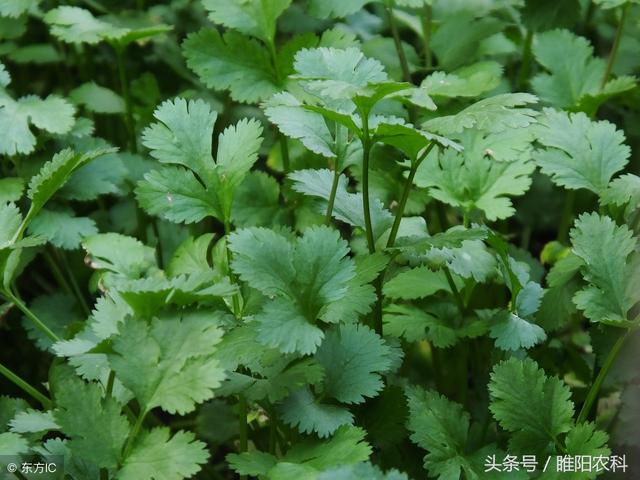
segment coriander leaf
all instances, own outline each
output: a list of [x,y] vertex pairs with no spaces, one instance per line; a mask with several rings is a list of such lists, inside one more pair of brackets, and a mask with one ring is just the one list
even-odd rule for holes
[[191,170],[178,167],[165,167],[159,170],[154,170],[146,174],[143,181],[139,182],[135,192],[138,202],[148,213],[159,216],[171,222],[188,224],[198,222],[209,216],[222,219],[222,213],[216,192],[212,191],[203,185]]
[[395,299],[413,299],[424,298],[432,295],[440,291],[445,291],[449,292],[450,288],[444,273],[442,270],[434,271],[425,266],[421,266],[401,272],[385,284],[383,289],[385,296]]
[[376,0],[309,0],[309,8],[311,14],[320,18],[342,18],[357,12],[362,9],[365,5]]
[[340,326],[329,331],[316,353],[315,357],[325,370],[325,378],[323,384],[323,393],[341,402],[349,404],[356,404],[364,402],[366,397],[373,397],[382,389],[383,383],[380,374],[388,371],[392,364],[392,355],[391,348],[374,332],[367,327],[354,324]]
[[239,186],[235,194],[231,211],[231,218],[236,227],[267,226],[284,222],[287,214],[282,211],[280,203],[280,185],[276,179],[264,172],[251,171]]
[[557,185],[570,189],[586,188],[597,194],[604,192],[614,174],[623,169],[629,160],[630,148],[624,144],[625,138],[623,131],[616,129],[615,125],[606,121],[592,121],[583,113],[574,113],[560,112],[546,108],[539,120],[540,124],[536,129],[538,141],[547,148],[535,155],[537,164],[541,167],[542,172],[549,176]]
[[120,326],[119,333],[113,340],[114,354],[109,354],[109,362],[121,383],[134,393],[145,413],[157,406],[168,412],[183,414],[193,411],[197,404],[212,398],[214,389],[219,386],[224,378],[224,372],[213,355],[213,348],[220,340],[222,333],[215,323],[211,322],[204,315],[184,314],[181,318],[175,315],[164,318],[156,318],[150,323],[130,317]]
[[144,478],[162,480],[180,480],[191,477],[201,470],[201,466],[207,463],[209,456],[206,446],[203,442],[197,440],[192,432],[179,431],[172,436],[169,428],[161,427],[144,433],[138,438],[129,456],[125,459],[122,467],[118,472],[118,480],[138,480]]
[[11,456],[17,456],[29,453],[30,449],[27,439],[16,433],[8,432],[0,433],[0,450],[4,455]]
[[526,105],[537,103],[537,97],[524,93],[514,93],[512,94],[501,94],[478,101],[455,115],[443,116],[426,121],[422,125],[429,131],[433,131],[445,135],[460,133],[465,129],[474,128],[488,132],[497,133],[510,129],[526,127],[534,123],[537,112],[529,108],[525,108]]
[[129,433],[130,426],[126,417],[121,414],[121,406],[113,397],[103,398],[102,388],[94,383],[86,383],[78,378],[68,377],[59,384],[55,393],[56,408],[53,413],[55,421],[69,439],[68,444],[69,448],[77,459],[93,463],[101,468],[115,468],[119,463],[122,449]]
[[317,433],[320,438],[325,438],[331,435],[340,427],[344,425],[351,425],[353,422],[353,416],[346,407],[325,403],[319,402],[307,387],[293,392],[282,402],[280,413],[284,422],[288,425],[295,427],[302,433]]
[[30,234],[44,237],[56,247],[69,250],[73,250],[79,248],[82,240],[86,237],[97,234],[98,230],[94,220],[88,217],[74,217],[72,210],[51,210],[43,209],[38,214],[31,222],[28,228]]
[[125,35],[129,29],[120,28],[113,25],[108,22],[98,19],[88,10],[78,7],[66,6],[62,6],[48,11],[44,17],[44,21],[49,24],[53,35],[64,42],[80,44],[85,43],[92,44],[96,44],[103,40],[115,40]]
[[70,99],[77,104],[84,105],[89,111],[104,114],[120,114],[125,112],[125,104],[123,98],[108,88],[98,85],[94,82],[88,82],[74,89],[70,94]]
[[27,224],[44,206],[51,198],[68,180],[74,171],[91,161],[100,156],[109,153],[113,153],[115,149],[98,149],[83,153],[77,153],[70,149],[65,149],[54,155],[52,160],[44,164],[38,173],[32,177],[29,183],[29,188],[27,193],[32,202],[30,209],[25,220]]
[[175,251],[166,269],[167,274],[172,277],[176,276],[203,272],[210,270],[209,259],[209,247],[214,237],[214,233],[209,233],[196,237],[189,237],[180,244]]
[[33,9],[37,7],[41,0],[0,0],[0,16],[17,18]]
[[574,408],[569,388],[557,377],[547,377],[532,359],[521,360],[514,357],[497,365],[493,369],[489,389],[491,400],[490,410],[502,428],[512,433],[510,447],[514,452],[545,452],[549,446],[559,441],[558,436],[572,429]]
[[501,310],[493,318],[494,324],[491,328],[490,332],[490,336],[496,340],[495,344],[499,348],[505,350],[510,350],[529,349],[545,340],[547,338],[543,329],[539,326],[531,322],[512,312]]
[[535,164],[525,158],[510,162],[496,162],[486,156],[470,155],[466,151],[460,154],[448,148],[440,159],[433,151],[418,168],[414,181],[417,186],[429,189],[429,194],[440,201],[462,209],[468,213],[476,209],[483,211],[488,219],[492,221],[510,217],[516,212],[509,197],[525,194],[531,184],[531,175],[535,169]]
[[104,233],[85,238],[81,244],[89,256],[89,264],[93,269],[106,270],[131,278],[137,278],[145,272],[155,266],[155,250],[143,244],[135,238],[115,233]]
[[239,2],[222,0],[204,0],[203,5],[209,13],[209,18],[214,22],[239,31],[244,34],[253,36],[268,44],[274,41],[277,18],[288,8],[292,0],[251,0]]
[[424,465],[428,470],[430,475],[453,480],[459,478],[463,470],[467,473],[469,466],[465,456],[465,452],[470,421],[470,417],[461,405],[451,401],[433,391],[426,391],[418,387],[408,387],[407,392],[409,411],[408,427],[411,432],[411,440],[429,452],[424,458]]
[[269,98],[279,90],[274,69],[271,62],[268,50],[257,41],[243,36],[231,30],[222,36],[215,30],[203,29],[198,32],[190,34],[182,44],[188,67],[195,72],[208,87],[218,90],[229,90],[233,99],[240,102],[252,103]]
[[[74,323],[82,321],[83,319],[74,298],[67,294],[58,292],[53,294],[41,295],[33,299],[29,306],[30,310],[52,330],[57,335],[62,338],[65,338]],[[34,341],[39,348],[44,351],[50,351],[52,346],[52,342],[50,338],[42,333],[28,318],[23,317],[23,325],[27,332],[30,339]]]
[[24,179],[17,177],[8,177],[0,179],[0,204],[5,204],[9,202],[17,202],[22,196],[24,189]]
[[202,181],[207,182],[210,178],[214,165],[211,153],[211,139],[215,122],[217,118],[217,112],[211,110],[210,106],[202,100],[194,100],[190,101],[180,98],[163,102],[154,112],[154,116],[157,121],[145,129],[143,133],[143,144],[151,150],[151,155],[163,163],[183,165],[196,173]]
[[436,72],[426,77],[421,84],[421,87],[425,89],[431,96],[448,98],[453,97],[477,97],[484,93],[495,89],[499,84],[502,74],[502,66],[496,62],[490,61],[476,63],[472,65],[463,67],[456,70],[451,73]]
[[635,265],[633,261],[628,261],[628,257],[636,248],[637,240],[627,226],[617,226],[611,218],[592,213],[581,215],[570,233],[574,254],[584,261],[580,271],[588,284],[575,294],[573,300],[577,307],[584,312],[585,316],[595,322],[608,322],[619,324],[627,321],[627,313],[638,300],[636,289],[633,282]]
[[408,480],[408,476],[393,469],[385,473],[377,466],[369,462],[364,462],[347,466],[343,466],[325,470],[318,476],[318,480]]
[[52,411],[46,411],[46,412],[30,409],[19,413],[10,421],[10,428],[13,433],[40,433],[59,429],[60,427],[55,421]]
[[551,73],[539,73],[530,81],[535,92],[543,101],[560,108],[574,108],[582,103],[586,96],[592,97],[586,101],[594,102],[593,98],[605,93],[604,97],[596,101],[596,106],[609,96],[634,87],[633,81],[620,84],[619,79],[609,81],[602,89],[601,84],[606,67],[603,59],[593,57],[593,49],[588,40],[578,36],[567,30],[554,30],[540,33],[533,45],[533,53],[537,61]]
[[447,348],[457,343],[458,333],[462,333],[456,330],[452,324],[448,323],[446,318],[444,319],[439,316],[427,311],[423,308],[411,305],[392,304],[385,308],[383,320],[385,325],[384,330],[386,334],[396,337],[402,337],[411,342],[420,341],[426,339],[432,342],[435,347],[442,348]]

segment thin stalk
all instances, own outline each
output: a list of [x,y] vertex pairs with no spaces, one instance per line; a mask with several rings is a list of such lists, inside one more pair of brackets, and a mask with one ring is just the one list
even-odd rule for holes
[[125,123],[129,138],[129,147],[132,153],[137,153],[136,129],[133,114],[133,106],[129,88],[129,83],[124,62],[124,47],[120,45],[114,45],[114,49],[116,54],[117,69],[118,69],[121,93],[125,101],[126,110],[125,119]]
[[289,153],[288,140],[285,135],[281,134],[279,142],[280,144],[283,171],[285,174],[289,172],[290,168],[290,157]]
[[462,297],[454,281],[450,271],[448,267],[444,266],[443,269],[448,283],[450,287],[456,303],[460,312],[460,314],[464,316],[465,312],[465,305]]
[[61,340],[56,334],[52,331],[18,298],[14,294],[10,292],[6,292],[6,295],[9,301],[16,305],[25,315],[28,318],[32,321],[38,330],[39,330],[53,342],[57,342]]
[[113,393],[113,391],[115,380],[115,371],[111,370],[108,377],[106,389],[106,395],[107,397],[111,397]]
[[376,296],[377,300],[374,309],[374,328],[377,334],[381,337],[383,336],[383,312],[382,301],[383,295],[382,290],[386,268],[378,276],[374,282],[374,287],[376,292]]
[[430,42],[431,44],[432,22],[432,9],[431,5],[425,4],[423,9],[422,20],[423,40],[423,44],[425,63],[425,67],[429,70],[432,66],[432,56]]
[[46,409],[52,409],[52,401],[22,378],[0,363],[0,373],[10,381],[41,404]]
[[405,183],[401,198],[397,209],[394,221],[386,246],[388,248],[393,247],[397,236],[408,198],[409,197],[415,175],[421,163],[435,146],[435,143],[431,142],[419,158],[414,162],[412,162],[407,180]]
[[42,252],[44,260],[56,281],[60,287],[70,296],[74,296],[73,292],[70,285],[57,264],[51,255],[49,251],[46,250]]
[[582,423],[586,421],[595,402],[598,397],[601,387],[623,346],[630,334],[630,330],[629,330],[618,339],[605,359],[604,363],[590,389],[584,402],[578,417],[577,423]]
[[399,61],[402,72],[403,80],[406,82],[411,83],[411,75],[405,51],[402,45],[397,23],[391,6],[387,4],[386,9],[391,31],[396,51],[397,51]]
[[135,441],[143,424],[147,412],[141,411],[137,418],[136,422],[131,430],[124,449],[123,458],[127,458],[131,452]]
[[533,31],[528,29],[523,44],[522,55],[522,59],[518,77],[517,87],[519,91],[524,90],[528,81],[530,71],[532,56],[532,51]]
[[[230,281],[233,285],[237,285],[237,280],[231,269],[231,254],[228,243],[228,240],[225,239],[226,245],[225,251],[226,255],[227,266],[228,272],[228,276]],[[239,294],[237,293],[232,296],[232,305],[234,317],[238,320],[240,317],[241,310]],[[227,219],[224,223],[225,227],[225,233],[227,237],[231,232],[231,227],[230,223]]]
[[[248,429],[247,416],[248,410],[246,398],[242,395],[239,395],[238,400],[239,431],[239,449],[240,453],[246,452],[248,449]],[[241,480],[246,480],[247,476],[241,476]]]
[[628,1],[623,7],[620,20],[618,24],[611,52],[610,52],[606,68],[600,85],[601,91],[605,87],[610,75],[617,56],[622,36],[627,15],[630,7],[630,3]]
[[334,171],[334,175],[330,194],[328,202],[327,207],[325,218],[325,222],[327,225],[330,224],[331,219],[336,196],[339,183],[340,176],[341,174],[337,167]]
[[63,267],[66,271],[68,277],[70,281],[71,287],[76,296],[85,315],[89,316],[91,312],[86,300],[76,280],[75,276],[72,271],[66,255],[64,251],[58,250],[58,256],[61,260]]
[[563,210],[560,222],[558,229],[558,241],[565,243],[568,239],[568,233],[573,217],[573,211],[575,203],[576,198],[576,194],[575,190],[568,190],[566,194],[565,199]]
[[368,248],[370,253],[375,253],[375,243],[373,233],[370,209],[369,188],[369,168],[371,148],[371,140],[369,132],[369,124],[368,113],[361,112],[363,130],[362,128],[363,159],[362,186],[364,216],[367,241]]

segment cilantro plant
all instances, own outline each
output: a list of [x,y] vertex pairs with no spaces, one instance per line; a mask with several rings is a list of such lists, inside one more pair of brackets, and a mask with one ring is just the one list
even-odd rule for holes
[[[640,5],[637,0],[113,0],[0,0],[0,478],[96,480],[266,479],[270,480],[553,479],[637,478],[639,448],[640,207],[639,136]],[[26,467],[43,461],[60,468],[41,474]]]

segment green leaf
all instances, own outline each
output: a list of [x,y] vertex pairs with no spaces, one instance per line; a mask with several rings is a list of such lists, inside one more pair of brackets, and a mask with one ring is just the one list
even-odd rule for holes
[[342,18],[357,12],[361,10],[365,5],[376,0],[309,0],[309,7],[311,15],[321,18]]
[[130,177],[129,169],[134,165],[140,165],[141,158],[129,153],[122,152],[103,155],[89,162],[75,171],[61,190],[60,195],[66,199],[82,201],[96,200],[99,196],[109,194],[122,195],[130,189],[125,183]]
[[96,44],[102,41],[106,41],[121,48],[135,41],[139,41],[168,31],[172,28],[164,24],[144,25],[137,28],[129,28],[112,23],[116,19],[108,17],[97,18],[88,10],[79,7],[69,6],[61,6],[48,11],[44,16],[44,20],[50,27],[51,34],[63,42],[75,44]]
[[89,264],[93,269],[106,270],[135,279],[156,265],[154,249],[144,245],[137,239],[115,233],[105,233],[85,238],[82,245],[89,255]]
[[408,476],[393,469],[384,474],[379,467],[368,462],[364,462],[347,466],[343,466],[323,471],[318,477],[318,480],[408,480]]
[[[294,181],[294,189],[303,194],[325,200],[321,203],[322,211],[326,211],[326,205],[330,196],[334,173],[327,169],[309,170],[300,170],[290,173],[289,177]],[[353,193],[347,192],[348,179],[341,174],[336,192],[332,216],[339,220],[364,230],[365,226],[362,195]],[[392,225],[393,217],[380,201],[374,198],[370,202],[371,217],[373,233],[376,240]]]
[[24,189],[24,179],[17,177],[8,177],[0,179],[0,204],[5,204],[11,202],[17,202],[22,196]]
[[17,456],[29,453],[30,449],[27,439],[15,433],[9,432],[0,433],[0,451],[7,456]]
[[143,180],[139,182],[135,192],[139,205],[150,214],[158,216],[172,222],[188,224],[198,222],[209,216],[216,218],[222,218],[222,211],[215,191],[210,190],[199,181],[194,173],[190,170],[179,167],[165,167],[159,170],[154,170],[146,174]]
[[188,101],[180,98],[163,102],[154,112],[154,118],[159,121],[144,129],[142,140],[144,145],[151,150],[151,156],[163,163],[181,165],[190,169],[198,175],[202,181],[207,182],[211,177],[211,173],[214,167],[211,151],[211,140],[217,115],[205,101],[201,100]]
[[[593,58],[593,49],[588,40],[578,36],[567,30],[554,30],[540,33],[533,45],[533,53],[537,61],[550,72],[537,74],[531,81],[532,86],[535,92],[543,101],[560,108],[576,108],[587,96],[596,97],[602,94],[603,89],[606,95],[597,102],[596,106],[609,96],[620,93],[634,87],[634,81],[625,76],[624,84],[611,80],[601,89],[601,84],[606,67],[605,59]],[[606,90],[611,90],[608,96]]]
[[525,108],[526,105],[537,103],[537,97],[524,93],[514,93],[512,94],[501,94],[478,101],[455,115],[442,116],[427,121],[422,124],[429,131],[433,131],[445,135],[460,133],[465,129],[474,128],[487,132],[498,133],[510,129],[526,127],[534,123],[537,112],[529,108]]
[[383,291],[386,296],[393,299],[415,299],[424,298],[432,295],[440,291],[445,291],[449,292],[450,288],[445,275],[443,271],[434,271],[424,266],[403,271],[385,283]]
[[54,95],[50,95],[44,99],[31,95],[23,97],[16,101],[4,94],[0,94],[0,131],[7,132],[0,144],[0,154],[10,155],[31,153],[34,149],[36,144],[36,139],[30,128],[30,125],[52,134],[65,134],[71,130],[75,122],[74,116],[76,112],[74,106],[61,97]]
[[429,189],[429,194],[440,201],[461,209],[466,212],[471,212],[476,209],[483,211],[487,219],[493,221],[510,217],[516,213],[510,197],[524,194],[531,186],[531,175],[535,169],[535,164],[524,158],[510,162],[495,162],[487,155],[475,155],[471,152],[458,153],[450,149],[445,151],[440,159],[433,151],[418,168],[414,181],[417,186]]
[[493,318],[494,324],[491,328],[490,332],[490,336],[496,340],[495,344],[499,348],[505,350],[511,350],[528,349],[542,342],[547,338],[543,329],[539,326],[529,321],[514,313],[505,310],[497,313]]
[[381,63],[373,59],[366,58],[362,52],[356,48],[339,49],[333,48],[322,47],[313,49],[302,49],[296,54],[294,66],[296,73],[296,78],[300,79],[304,88],[322,97],[339,100],[351,98],[358,94],[364,94],[364,88],[370,84],[385,82],[388,78]]
[[88,10],[79,7],[63,6],[48,11],[44,17],[44,21],[49,24],[53,35],[64,42],[80,44],[85,43],[92,44],[96,44],[104,40],[115,40],[125,35],[128,30],[123,28],[118,27],[102,20],[98,19]]
[[245,37],[231,30],[222,36],[215,30],[203,29],[198,32],[189,34],[183,44],[183,49],[188,67],[196,73],[208,88],[219,90],[229,90],[232,98],[238,102],[253,103],[269,98],[279,90],[274,69],[272,65],[268,50],[256,40]]
[[559,441],[558,436],[572,429],[574,408],[569,388],[557,377],[547,377],[534,361],[529,359],[521,360],[512,358],[496,365],[493,370],[489,387],[491,399],[490,410],[502,428],[512,433],[510,447],[514,453],[518,452],[529,453],[546,451],[548,447]]
[[169,428],[161,427],[144,433],[138,439],[130,455],[126,458],[117,478],[121,480],[138,480],[143,478],[169,480],[180,480],[191,477],[201,470],[201,466],[207,463],[209,453],[204,443],[195,439],[195,435],[191,432],[179,431],[172,436]]
[[21,434],[24,433],[40,433],[52,430],[58,430],[60,427],[55,421],[53,414],[50,410],[45,412],[31,409],[28,410],[18,413],[10,423],[10,428],[12,432]]
[[[68,294],[57,292],[59,293],[41,295],[33,299],[29,305],[30,310],[42,321],[57,335],[62,338],[67,337],[68,330],[75,322],[79,322],[83,320],[82,315],[79,310],[74,298]],[[42,351],[51,351],[52,343],[51,339],[42,333],[26,316],[23,320],[23,325],[27,332],[29,337]]]
[[617,226],[611,218],[592,213],[581,215],[570,233],[574,254],[584,261],[580,271],[588,284],[575,294],[573,301],[579,309],[584,311],[585,316],[595,322],[607,322],[619,324],[627,322],[627,313],[638,300],[637,292],[633,280],[637,261],[628,261],[629,255],[636,250],[637,240],[627,226]]
[[547,148],[536,153],[536,161],[543,173],[548,174],[556,184],[569,189],[585,188],[597,194],[603,193],[614,174],[623,169],[629,161],[630,149],[624,144],[625,138],[623,131],[616,129],[615,125],[606,121],[592,121],[583,113],[573,114],[546,109],[539,120],[540,124],[536,130],[538,141]]
[[11,17],[16,18],[33,9],[37,7],[41,0],[0,0],[0,16],[7,17]]
[[432,342],[435,347],[442,348],[447,348],[453,346],[458,341],[458,335],[463,333],[462,329],[457,329],[445,319],[428,311],[421,307],[409,305],[392,304],[385,308],[383,320],[385,324],[384,330],[386,334],[396,337],[402,337],[411,342],[420,341],[426,339]]
[[54,155],[52,160],[44,164],[38,173],[32,177],[29,184],[29,188],[27,193],[32,202],[30,209],[25,220],[26,225],[38,213],[51,198],[68,180],[74,171],[91,161],[102,155],[115,152],[115,149],[98,149],[83,153],[77,153],[70,149],[65,149]]
[[364,440],[366,432],[360,428],[348,426],[340,427],[332,438],[326,441],[310,440],[304,440],[297,443],[280,459],[264,452],[256,451],[228,455],[227,460],[233,469],[241,475],[247,474],[257,476],[262,475],[272,479],[282,478],[282,474],[290,473],[283,478],[302,478],[294,475],[301,473],[313,478],[322,471],[336,466],[356,464],[369,459],[372,449]]
[[69,448],[77,459],[92,463],[101,468],[115,468],[119,463],[122,449],[129,433],[130,425],[125,416],[121,414],[121,407],[113,397],[103,398],[103,393],[101,387],[94,383],[86,383],[77,378],[67,377],[58,386],[55,393],[56,408],[54,412],[55,421],[69,439],[68,444]]
[[[271,298],[255,318],[260,324],[260,339],[266,345],[278,348],[284,353],[298,352],[306,354],[315,352],[323,337],[323,332],[315,324],[333,304],[345,298],[348,293],[348,284],[355,276],[355,266],[352,259],[346,258],[348,249],[345,241],[340,238],[338,232],[327,227],[311,227],[293,246],[286,237],[271,230],[260,228],[245,229],[232,233],[229,238],[229,247],[233,254],[232,268],[242,280]],[[354,319],[342,319],[349,322]]]
[[224,378],[224,372],[213,355],[212,347],[220,341],[222,333],[216,324],[205,315],[193,314],[186,314],[181,317],[175,316],[154,319],[150,324],[143,320],[138,320],[130,317],[120,326],[119,333],[113,341],[114,354],[109,355],[109,361],[119,380],[134,393],[145,413],[158,406],[169,413],[185,414],[193,411],[197,405],[213,397],[213,390],[219,386]]
[[280,201],[280,186],[276,179],[264,172],[251,171],[237,189],[231,211],[231,217],[234,224],[239,227],[262,226],[284,223],[285,215],[281,208]]
[[458,479],[463,471],[468,472],[468,463],[465,457],[465,452],[470,421],[470,417],[461,405],[451,401],[433,391],[426,391],[418,387],[408,387],[407,392],[409,411],[408,428],[412,433],[410,439],[422,448],[429,452],[424,458],[424,465],[432,476],[448,480]]
[[269,44],[274,40],[277,18],[291,5],[291,0],[251,0],[240,2],[230,2],[223,0],[204,0],[203,5],[209,13],[209,17],[214,23],[218,23],[247,35],[253,36]]
[[425,89],[431,96],[448,98],[461,97],[477,97],[484,93],[495,89],[499,84],[502,74],[502,67],[498,63],[491,61],[485,61],[458,69],[451,73],[440,72],[436,72],[426,77],[421,84],[421,87]]
[[79,248],[82,240],[86,237],[98,234],[98,229],[93,219],[86,217],[74,217],[72,210],[51,210],[43,209],[38,214],[31,222],[28,229],[30,234],[44,237],[55,246],[63,249],[72,250]]
[[91,112],[106,114],[122,114],[125,110],[125,104],[123,99],[117,94],[108,88],[97,85],[95,82],[88,82],[74,89],[70,94],[71,100],[78,104],[84,105]]
[[169,276],[175,276],[187,274],[197,273],[210,270],[209,261],[209,248],[214,237],[214,233],[209,233],[196,237],[189,237],[178,246],[166,268],[166,271]]
[[318,400],[307,387],[293,392],[283,402],[280,411],[283,420],[286,424],[296,428],[302,433],[317,433],[320,438],[325,438],[331,435],[342,426],[353,424],[353,415],[345,407],[328,403],[324,403]]
[[377,334],[367,327],[354,324],[349,324],[334,328],[327,333],[315,356],[320,365],[324,367],[326,373],[323,385],[323,394],[347,404],[356,404],[364,402],[366,397],[374,397],[384,387],[380,374],[387,372],[392,367],[392,355],[391,348]]

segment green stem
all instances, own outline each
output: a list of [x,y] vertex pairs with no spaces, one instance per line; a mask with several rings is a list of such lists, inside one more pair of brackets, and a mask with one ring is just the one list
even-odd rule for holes
[[[248,449],[248,425],[247,420],[248,410],[246,398],[242,395],[239,395],[238,400],[239,431],[239,449],[240,453],[246,452]],[[246,479],[246,476],[241,476],[240,479]]]
[[116,55],[117,67],[119,75],[120,89],[125,102],[126,111],[125,118],[125,123],[129,138],[129,147],[132,153],[137,153],[136,129],[133,114],[133,106],[129,88],[129,83],[124,62],[124,47],[120,45],[116,44],[114,48]]
[[527,30],[523,45],[522,53],[522,57],[521,64],[518,77],[517,88],[520,91],[524,90],[528,81],[530,71],[532,55],[533,30]]
[[576,194],[575,190],[568,190],[566,194],[565,199],[562,215],[558,229],[558,240],[561,242],[566,243],[568,239],[568,233],[573,217],[573,211],[575,203],[576,198]]
[[23,379],[2,364],[0,362],[0,373],[22,390],[36,400],[46,409],[52,409],[52,401]]
[[432,65],[432,56],[430,42],[431,44],[432,18],[432,9],[431,5],[425,4],[424,6],[422,18],[423,42],[424,55],[425,59],[425,68],[430,69]]
[[402,72],[403,80],[408,83],[411,83],[411,75],[405,51],[402,45],[397,23],[391,6],[387,4],[386,9],[395,48],[397,52],[400,65]]
[[462,297],[456,285],[449,269],[447,266],[444,266],[443,269],[449,285],[461,315],[464,316],[465,312],[465,305]]
[[37,329],[38,329],[53,342],[59,342],[61,339],[52,331],[15,295],[11,292],[4,292],[7,299],[17,306],[24,314],[28,318],[33,322]]
[[71,287],[76,296],[85,315],[88,316],[92,313],[91,312],[86,300],[76,280],[75,276],[72,271],[67,257],[64,251],[57,250],[58,256],[61,260],[63,267],[66,271],[67,275],[70,280]]
[[339,183],[340,176],[341,174],[337,167],[334,171],[334,175],[330,194],[328,202],[327,207],[325,218],[325,223],[329,226],[331,219],[336,196]]
[[106,395],[107,397],[111,397],[113,393],[113,391],[115,380],[115,371],[111,370],[108,377],[106,389]]
[[45,262],[49,268],[53,276],[58,284],[62,289],[66,293],[70,296],[74,296],[73,292],[70,285],[62,273],[59,267],[48,250],[42,252]]
[[[226,234],[225,243],[225,249],[227,265],[228,275],[230,282],[234,285],[238,285],[237,279],[233,273],[230,265],[231,261],[231,252],[229,248],[228,241],[228,236],[231,232],[231,225],[228,219],[224,222],[225,228],[225,236]],[[239,320],[241,312],[241,307],[240,302],[239,293],[237,293],[232,296],[232,305],[234,317]]]
[[375,253],[375,244],[372,225],[370,209],[369,188],[369,170],[371,147],[371,140],[369,132],[369,125],[368,112],[361,112],[362,122],[363,127],[362,132],[363,158],[362,187],[363,203],[365,227],[368,247],[370,253]]
[[133,448],[136,439],[143,424],[147,412],[141,411],[137,418],[136,422],[131,430],[124,449],[123,458],[126,459],[130,454]]
[[618,339],[605,359],[605,361],[590,389],[584,402],[576,423],[582,423],[586,421],[589,416],[591,410],[598,397],[601,387],[623,346],[630,334],[630,330],[629,330]]
[[412,162],[409,174],[406,182],[405,183],[401,198],[397,209],[393,225],[387,242],[386,247],[390,248],[394,246],[404,212],[410,193],[417,170],[424,159],[435,146],[435,142],[431,142],[419,158],[414,162]]
[[285,174],[289,172],[290,168],[290,157],[289,153],[288,140],[285,135],[281,134],[279,142],[280,143],[283,171]]
[[610,52],[606,68],[603,77],[601,81],[600,90],[604,89],[612,70],[616,59],[620,44],[622,36],[627,15],[630,7],[630,3],[628,1],[623,7],[620,20],[618,24],[611,52]]

